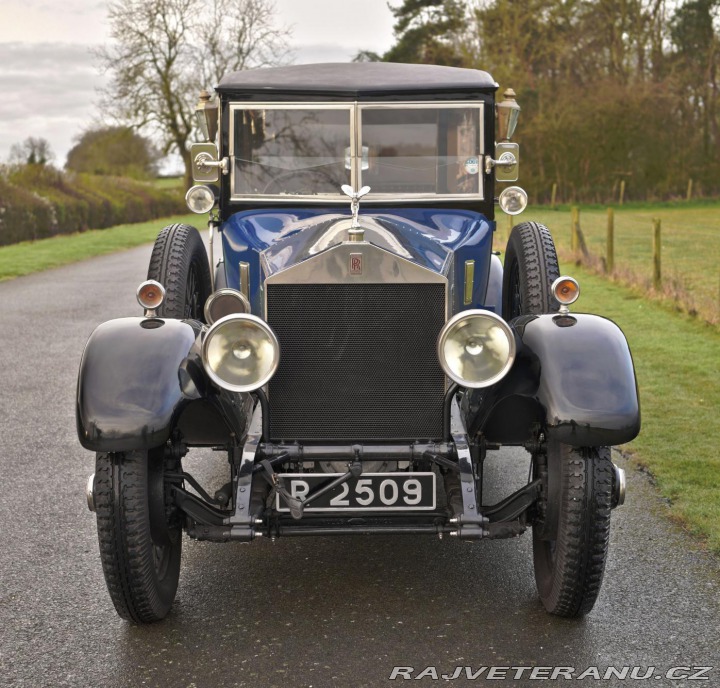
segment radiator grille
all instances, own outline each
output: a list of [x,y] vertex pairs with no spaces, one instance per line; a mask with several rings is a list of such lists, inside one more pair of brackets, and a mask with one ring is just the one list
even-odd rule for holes
[[270,433],[273,441],[348,440],[352,441],[440,439],[442,434],[442,406],[445,378],[436,356],[436,342],[445,316],[445,286],[441,284],[269,285],[267,289],[267,320],[280,340],[281,356],[279,368],[269,385]]

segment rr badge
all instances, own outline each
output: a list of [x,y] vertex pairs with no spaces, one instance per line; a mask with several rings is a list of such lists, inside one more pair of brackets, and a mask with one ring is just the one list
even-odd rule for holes
[[349,271],[351,275],[361,275],[363,272],[363,253],[351,253],[349,263]]

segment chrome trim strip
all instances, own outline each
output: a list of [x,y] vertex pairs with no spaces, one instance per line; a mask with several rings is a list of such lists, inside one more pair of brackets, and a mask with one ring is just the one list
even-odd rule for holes
[[87,481],[85,490],[88,509],[92,512],[96,511],[94,496],[94,485],[95,475],[94,473],[89,476]]
[[625,470],[613,463],[614,478],[613,489],[613,498],[614,506],[611,508],[615,508],[624,504],[626,496],[626,475]]
[[360,130],[358,124],[358,102],[354,101],[352,105],[351,120],[351,187],[354,189],[360,189],[359,181],[361,176],[358,174],[359,164],[358,160],[362,157],[360,145]]
[[472,303],[472,299],[474,283],[475,260],[466,260],[465,263],[464,290],[464,305],[468,305]]
[[239,282],[240,280],[239,290],[247,300],[249,305],[250,293],[250,263],[243,261],[239,261]]
[[213,244],[215,223],[210,217],[208,220],[208,249],[210,268],[210,272],[211,294],[215,289],[215,271],[216,267],[214,264],[214,251]]

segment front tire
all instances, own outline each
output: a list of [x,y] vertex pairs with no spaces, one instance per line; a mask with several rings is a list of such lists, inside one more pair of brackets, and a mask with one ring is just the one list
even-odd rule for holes
[[506,249],[503,277],[503,295],[502,316],[507,321],[522,315],[537,315],[557,310],[557,305],[552,295],[551,285],[559,276],[559,264],[553,239],[547,227],[536,222],[524,222],[514,227],[511,232]]
[[[108,590],[118,614],[124,619],[137,623],[149,623],[163,619],[168,613],[175,597],[179,578],[182,542],[182,530],[179,522],[169,525],[164,519],[166,512],[162,466],[162,449],[158,455],[151,456],[155,452],[139,451],[119,453],[98,453],[96,459],[96,470],[93,490],[96,509],[99,544],[103,569]],[[151,490],[151,482],[159,461],[159,489]],[[151,528],[151,518],[162,519],[164,528]],[[156,468],[150,467],[151,458]]]
[[610,529],[610,513],[612,506],[614,471],[609,447],[574,448],[567,445],[550,443],[547,449],[547,483],[544,487],[544,495],[555,503],[546,504],[541,513],[555,524],[550,524],[539,519],[533,524],[533,556],[536,582],[541,601],[549,613],[564,617],[581,617],[592,609],[600,591],[608,549]]
[[166,291],[165,300],[158,310],[158,316],[170,318],[204,320],[203,310],[205,302],[212,291],[209,262],[206,250],[199,233],[194,227],[182,224],[174,224],[166,227],[159,233],[153,248],[147,277],[163,285]]

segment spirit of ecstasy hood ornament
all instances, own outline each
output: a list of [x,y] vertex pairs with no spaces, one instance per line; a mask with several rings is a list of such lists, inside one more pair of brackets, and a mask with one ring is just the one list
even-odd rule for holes
[[359,191],[355,192],[352,186],[348,185],[342,185],[341,189],[351,200],[351,208],[353,220],[352,219],[351,229],[361,228],[358,221],[359,205],[360,199],[368,193],[372,189],[368,186],[363,186]]

